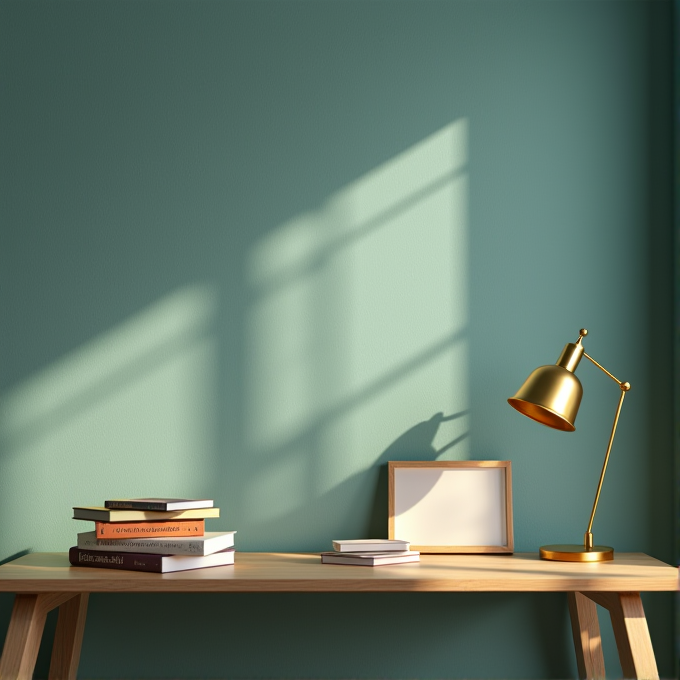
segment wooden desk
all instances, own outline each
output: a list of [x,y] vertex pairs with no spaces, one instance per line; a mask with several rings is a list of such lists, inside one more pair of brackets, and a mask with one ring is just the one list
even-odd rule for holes
[[422,555],[420,563],[371,568],[321,564],[318,554],[258,553],[236,553],[236,565],[167,574],[155,574],[98,568],[70,567],[66,553],[32,553],[0,567],[0,591],[17,593],[0,664],[1,680],[24,680],[32,677],[47,612],[59,606],[59,612],[49,678],[76,678],[89,593],[144,592],[567,592],[580,678],[605,678],[605,674],[595,602],[609,611],[625,678],[658,678],[657,666],[639,593],[650,591],[678,591],[678,569],[640,553],[617,554],[614,561],[595,564],[581,564],[541,561],[536,554],[492,555]]

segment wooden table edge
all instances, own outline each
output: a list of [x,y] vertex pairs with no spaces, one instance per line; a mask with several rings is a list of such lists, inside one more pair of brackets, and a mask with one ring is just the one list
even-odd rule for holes
[[[76,678],[89,593],[158,593],[341,592],[400,592],[512,592],[568,592],[579,676],[591,679],[605,677],[595,602],[610,610],[622,668],[628,678],[658,678],[655,658],[639,592],[677,592],[680,588],[676,568],[639,553],[622,556],[609,575],[606,567],[586,565],[583,570],[558,563],[539,564],[534,555],[486,556],[482,561],[423,557],[422,577],[418,577],[419,563],[375,568],[320,564],[317,553],[240,553],[243,563],[234,565],[168,574],[155,574],[108,569],[69,566],[65,554],[37,553],[0,566],[0,592],[15,593],[15,604],[0,663],[0,676],[28,680],[32,677],[47,610],[59,606],[59,615],[49,677]],[[431,574],[438,569],[462,575],[437,578]],[[61,578],[40,576],[56,572]],[[289,576],[281,578],[272,575],[286,572]],[[269,574],[258,578],[257,569]],[[502,574],[504,564],[513,566]],[[470,575],[477,569],[482,576]],[[308,568],[307,576],[298,576]]]
[[[479,557],[451,556],[444,557],[423,555],[421,563],[374,567],[359,567],[344,565],[320,565],[317,553],[237,553],[235,565],[164,574],[84,567],[69,567],[68,563],[54,567],[22,566],[12,562],[0,566],[0,592],[19,593],[71,592],[75,593],[140,592],[413,592],[679,592],[678,569],[640,553],[624,553],[631,564],[623,563],[620,568],[630,566],[631,574],[606,574],[607,567],[593,569],[587,564],[583,569],[562,563],[544,563],[534,558],[534,554],[518,554],[514,556],[486,556],[481,563],[494,572],[485,576],[485,568],[479,568],[479,576],[469,564],[480,564]],[[519,575],[503,575],[503,564],[510,564],[509,559],[516,565],[545,566],[545,572],[520,569]],[[66,560],[65,554],[36,553],[35,559],[52,555],[52,559]],[[450,573],[437,577],[431,572],[440,565]],[[266,575],[260,576],[257,571],[270,562]],[[456,568],[461,570],[461,577],[455,577]],[[310,571],[306,577],[303,573],[308,566]],[[635,568],[646,573],[634,574]],[[422,564],[422,576],[417,575]]]

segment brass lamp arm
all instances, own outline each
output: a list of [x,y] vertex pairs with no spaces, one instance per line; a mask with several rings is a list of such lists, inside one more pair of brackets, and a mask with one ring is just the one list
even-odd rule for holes
[[599,499],[606,470],[623,402],[626,392],[630,390],[631,386],[629,382],[621,382],[613,375],[586,353],[584,352],[584,356],[611,378],[619,385],[621,392],[614,419],[604,461],[599,480],[587,530],[584,537],[584,543],[586,550],[593,549],[593,543],[592,527],[597,506]]
[[[583,355],[613,380],[618,383],[620,387],[626,391],[630,390],[630,384],[620,381],[611,373],[584,351]],[[628,387],[624,389],[624,385],[628,385]]]

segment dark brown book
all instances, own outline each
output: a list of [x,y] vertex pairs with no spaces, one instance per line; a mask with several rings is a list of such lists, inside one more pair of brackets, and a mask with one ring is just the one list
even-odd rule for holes
[[86,567],[105,568],[163,573],[195,569],[216,566],[230,565],[234,563],[235,550],[231,548],[204,556],[182,555],[159,555],[140,553],[105,551],[81,549],[76,546],[69,549],[69,562],[75,567]]

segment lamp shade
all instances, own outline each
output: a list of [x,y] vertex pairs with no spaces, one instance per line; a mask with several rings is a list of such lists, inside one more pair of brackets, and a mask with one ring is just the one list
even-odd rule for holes
[[557,364],[538,367],[532,372],[514,396],[508,399],[508,403],[521,413],[534,420],[552,428],[564,431],[575,431],[574,424],[582,398],[583,390],[581,383],[574,373],[561,365]]

